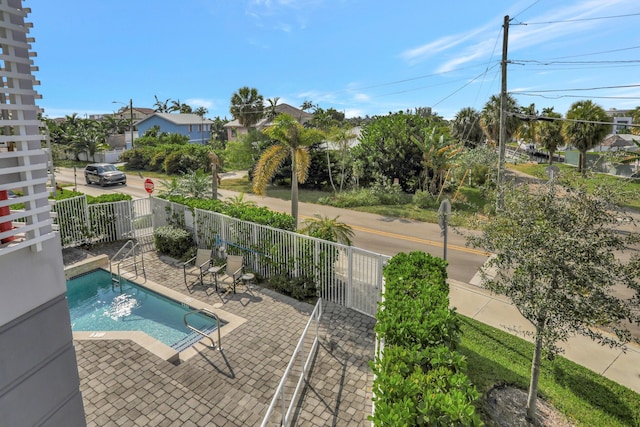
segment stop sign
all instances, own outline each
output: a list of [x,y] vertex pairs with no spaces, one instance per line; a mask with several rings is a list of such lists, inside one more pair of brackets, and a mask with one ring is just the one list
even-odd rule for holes
[[149,178],[147,178],[144,182],[144,187],[147,193],[151,194],[152,193],[154,189],[154,185],[153,181]]

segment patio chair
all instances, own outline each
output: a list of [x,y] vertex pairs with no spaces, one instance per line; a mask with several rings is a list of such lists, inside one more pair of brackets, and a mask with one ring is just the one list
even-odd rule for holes
[[209,268],[213,266],[212,251],[209,249],[197,249],[197,255],[183,263],[184,283],[191,294],[193,286],[199,283],[204,285],[203,278],[207,273],[208,275]]
[[216,292],[218,292],[219,285],[225,285],[230,286],[235,294],[237,284],[242,284],[242,279],[244,267],[243,264],[243,257],[238,255],[227,255],[226,260],[226,264],[222,266],[221,273],[214,275]]

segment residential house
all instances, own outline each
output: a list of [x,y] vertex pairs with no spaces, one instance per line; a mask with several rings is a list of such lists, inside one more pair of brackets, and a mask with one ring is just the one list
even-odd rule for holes
[[[285,113],[295,118],[300,123],[304,125],[313,118],[313,115],[288,104],[283,103],[278,105],[274,108],[276,116]],[[238,119],[235,119],[224,125],[227,130],[227,138],[230,142],[236,140],[240,135],[244,135],[248,133],[248,128],[241,125]],[[261,130],[268,127],[272,124],[272,118],[265,116],[253,127],[257,130]]]
[[132,107],[131,111],[128,107],[112,115],[121,119],[129,120],[133,117],[134,123],[142,120],[154,114],[155,110],[151,108]]
[[[22,7],[22,0],[2,0],[2,12],[0,16],[0,47],[3,57],[0,77],[5,95],[0,100],[0,126],[12,129],[11,135],[0,136],[0,141],[13,142],[0,149],[0,426],[82,426],[86,425],[68,307],[60,236],[53,232],[47,187],[47,155],[41,146],[43,138],[39,131],[41,123],[37,116],[41,111],[34,102],[39,96],[33,87],[37,83],[32,74],[33,66],[32,37],[26,37],[32,25],[24,22],[31,9]],[[24,203],[23,209],[12,209],[11,204]],[[15,191],[18,197],[8,200],[9,190]]]
[[185,135],[189,137],[189,142],[194,143],[206,144],[210,138],[211,126],[213,122],[196,114],[160,113],[157,112],[135,123],[139,135],[142,136],[147,131],[155,126],[159,126],[160,132]]

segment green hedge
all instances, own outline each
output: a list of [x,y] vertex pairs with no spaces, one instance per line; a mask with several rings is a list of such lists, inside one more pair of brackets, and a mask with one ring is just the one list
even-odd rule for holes
[[446,262],[423,252],[400,253],[392,258],[383,271],[386,282],[384,300],[380,305],[377,315],[376,333],[384,343],[384,350],[370,365],[376,376],[373,386],[375,397],[375,413],[371,418],[375,426],[422,426],[481,425],[480,418],[476,413],[474,403],[480,396],[465,374],[467,361],[455,350],[459,342],[460,325],[454,310],[449,309]]
[[190,233],[186,230],[171,226],[163,226],[155,229],[154,232],[154,243],[157,251],[177,259],[181,259],[191,252],[191,250],[194,246],[194,242]]
[[237,205],[225,203],[219,200],[190,198],[181,196],[159,196],[169,201],[187,206],[192,209],[200,209],[224,214],[238,219],[289,231],[295,230],[295,221],[291,215],[272,211],[265,207],[261,207],[249,205]]

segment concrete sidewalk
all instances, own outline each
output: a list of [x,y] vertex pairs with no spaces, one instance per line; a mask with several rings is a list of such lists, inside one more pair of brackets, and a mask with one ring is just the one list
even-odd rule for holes
[[[626,351],[602,346],[586,337],[580,336],[573,336],[568,342],[561,346],[565,350],[564,357],[635,391],[640,393],[640,347],[633,344],[627,345]],[[534,331],[532,325],[522,316],[514,305],[506,297],[493,294],[486,290],[469,284],[449,279],[450,289],[450,306],[455,307],[459,313],[496,328],[512,333],[513,328],[525,331]]]

